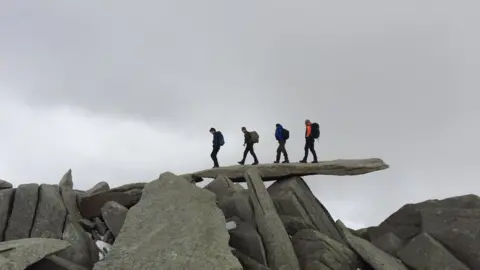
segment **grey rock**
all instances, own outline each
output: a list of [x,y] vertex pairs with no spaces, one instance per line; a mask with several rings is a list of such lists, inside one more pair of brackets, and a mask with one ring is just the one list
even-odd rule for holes
[[[281,207],[277,208],[277,212],[281,215],[292,216],[302,219],[304,224],[313,224],[315,230],[339,242],[345,242],[335,224],[335,222],[328,211],[323,205],[315,196],[302,178],[296,177],[288,179],[277,181],[268,188],[269,195],[277,201],[279,198],[290,199],[292,203],[292,208]],[[276,207],[280,206],[277,202]]]
[[292,240],[294,248],[302,269],[315,269],[311,266],[321,266],[327,269],[336,270],[353,269],[362,268],[362,261],[355,252],[351,250],[348,246],[333,239],[326,235],[322,234],[314,230],[308,229],[306,230],[302,230],[295,234]]
[[440,200],[434,199],[412,204],[406,204],[387,218],[378,226],[369,228],[368,231],[369,237],[372,241],[388,232],[394,232],[402,241],[407,241],[421,232],[421,220],[420,213],[423,209],[446,208],[455,208],[476,209],[480,208],[480,197],[472,194],[457,196]]
[[196,183],[203,182],[204,180],[203,178],[199,177],[196,176],[190,173],[191,174],[184,174],[179,176],[185,178],[188,182],[192,183]]
[[90,219],[101,216],[101,208],[105,203],[109,201],[113,201],[118,203],[128,208],[136,204],[140,199],[142,195],[142,190],[137,188],[138,189],[127,189],[123,190],[120,186],[121,191],[112,189],[108,191],[93,194],[86,197],[82,199],[80,206],[80,212],[84,218]]
[[69,215],[71,220],[75,222],[79,222],[82,218],[78,208],[77,201],[77,194],[73,189],[73,185],[72,172],[70,168],[63,176],[59,184],[60,194],[61,194],[64,205],[67,210],[67,214]]
[[79,222],[82,227],[87,231],[93,231],[91,230],[95,229],[96,225],[95,223],[87,219],[81,219]]
[[284,225],[288,235],[293,237],[297,232],[306,229],[315,229],[315,227],[310,223],[306,220],[301,218],[291,216],[279,215],[281,220]]
[[339,219],[337,222],[337,227],[339,227],[349,246],[358,254],[362,257],[364,261],[368,263],[373,269],[378,270],[409,270],[401,261],[387,253],[376,247],[372,244],[364,239],[354,236],[345,226]]
[[41,238],[39,237],[61,239],[67,213],[60,194],[59,187],[56,185],[52,185],[42,184],[39,189],[39,195],[37,209],[32,229],[30,233],[30,237],[35,238]]
[[65,241],[56,239],[32,238],[25,239],[15,240],[0,243],[0,269],[11,270],[24,270],[29,266],[44,258],[44,257],[67,248],[70,244]]
[[134,189],[138,189],[143,190],[145,186],[148,183],[143,182],[139,182],[137,183],[133,183],[127,184],[117,187],[110,189],[110,191],[117,192],[123,192],[128,191]]
[[370,173],[376,171],[387,169],[389,166],[383,162],[383,160],[376,158],[369,159],[342,159],[330,161],[322,161],[316,164],[308,163],[271,164],[247,165],[237,165],[226,167],[215,168],[197,172],[194,173],[195,176],[205,178],[215,178],[220,175],[224,175],[234,182],[245,182],[244,174],[248,169],[253,168],[257,169],[263,181],[269,181],[280,180],[296,176],[319,175],[336,175],[340,176],[351,175],[358,175]]
[[108,183],[103,181],[98,183],[95,186],[85,192],[88,194],[93,194],[110,190],[110,187]]
[[64,259],[55,255],[51,255],[43,259],[32,265],[27,269],[29,270],[88,270],[88,268],[79,265]]
[[410,241],[403,249],[398,252],[398,255],[401,260],[410,267],[415,270],[436,270],[440,269],[451,270],[467,270],[471,269],[461,262],[456,258],[436,240],[426,233],[421,233]]
[[226,269],[242,269],[238,259],[232,255],[228,246],[229,237],[225,225],[225,218],[217,206],[214,194],[191,184],[184,178],[167,172],[160,175],[159,179],[151,182],[145,186],[141,200],[130,209],[121,231],[108,255],[104,259],[95,264],[94,270],[127,269],[131,270],[142,269]]
[[234,187],[234,183],[228,178],[222,175],[219,175],[212,181],[203,188],[212,192],[216,195],[217,199],[217,201],[221,201],[225,199],[226,198],[231,197],[236,191]]
[[233,249],[232,252],[238,259],[242,266],[244,270],[271,270],[268,267],[249,257],[241,252],[237,250]]
[[242,221],[239,218],[235,217],[231,219],[237,224],[236,228],[229,230],[230,237],[229,244],[230,247],[234,248],[244,254],[262,264],[267,265],[266,257],[264,248],[262,240],[256,229],[250,224]]
[[[280,216],[285,227],[289,235],[293,236],[298,231],[302,229],[310,228],[314,229],[315,227],[309,217],[308,214],[303,206],[298,200],[293,191],[288,190],[283,193],[278,194],[277,197],[273,196],[272,197],[275,207]],[[276,187],[270,189],[270,194],[275,193],[271,191]]]
[[218,207],[221,209],[225,216],[225,218],[235,217],[239,217],[243,221],[247,222],[255,226],[256,226],[254,215],[250,198],[250,192],[247,190],[243,190],[241,191],[237,191],[230,196],[217,203]]
[[10,189],[14,187],[13,186],[10,182],[0,179],[0,190],[6,189]]
[[257,169],[251,168],[245,174],[245,179],[247,180],[248,188],[251,192],[251,199],[257,225],[257,230],[262,238],[267,257],[268,267],[273,269],[284,270],[289,270],[300,269],[299,263],[289,237],[270,197]]
[[13,207],[8,223],[7,227],[5,231],[5,240],[13,240],[27,238],[29,237],[35,215],[35,212],[37,207],[38,193],[38,184],[22,184],[17,187],[14,200]]
[[95,225],[95,229],[99,232],[100,235],[105,235],[108,229],[104,222],[99,218],[97,216],[94,220]]
[[368,230],[370,227],[366,227],[368,228],[363,228],[355,230],[352,230],[352,233],[356,236],[364,239],[368,241],[372,241],[371,240],[369,237]]
[[5,231],[10,214],[10,212],[13,206],[13,202],[15,191],[15,189],[2,189],[4,190],[0,190],[0,242],[4,240],[3,236]]
[[428,233],[450,251],[453,255],[472,269],[480,269],[480,235],[479,231],[480,225],[480,209],[439,208],[435,209],[425,209],[421,211],[422,230]]
[[122,227],[126,217],[128,210],[127,208],[122,205],[111,201],[106,203],[105,204],[101,209],[102,213],[103,220],[104,219],[107,226],[112,232],[115,237],[117,237]]
[[403,243],[394,233],[390,232],[389,232],[377,238],[373,241],[372,242],[373,245],[382,250],[388,253],[393,256],[397,257],[397,252],[403,247]]
[[62,236],[63,240],[68,241],[71,245],[66,249],[56,254],[57,255],[62,258],[77,264],[91,269],[96,261],[98,261],[98,252],[95,243],[91,238],[82,228],[78,222],[72,219],[70,215],[67,218],[66,225]]
[[102,240],[102,238],[97,231],[93,230],[92,231],[91,237],[95,242],[101,240]]
[[110,244],[113,244],[115,240],[115,238],[112,232],[112,231],[108,230],[104,236],[104,240],[103,241]]

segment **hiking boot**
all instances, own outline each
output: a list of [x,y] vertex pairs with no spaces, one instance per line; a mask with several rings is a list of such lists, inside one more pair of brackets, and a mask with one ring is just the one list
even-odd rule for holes
[[238,164],[243,165],[244,165],[244,161],[239,161]]
[[215,165],[211,168],[218,168],[220,166],[217,165]]
[[256,161],[252,163],[252,165],[256,165],[260,163],[257,161]]
[[319,161],[315,160],[310,163],[319,163],[317,162]]
[[299,163],[304,163],[308,162],[304,159],[302,160],[300,160]]
[[276,161],[272,162],[276,164],[276,163],[280,163],[279,162],[277,159]]
[[285,163],[289,163],[289,161],[287,160],[286,160],[281,163],[287,164]]

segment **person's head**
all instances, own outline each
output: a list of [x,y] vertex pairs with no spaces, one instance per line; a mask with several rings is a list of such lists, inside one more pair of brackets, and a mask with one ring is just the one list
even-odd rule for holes
[[242,127],[241,130],[243,133],[247,132],[247,131],[246,127]]
[[276,125],[276,128],[281,128],[281,126],[278,122]]
[[210,133],[214,134],[216,131],[216,129],[212,127],[210,130]]
[[306,119],[305,121],[305,125],[310,125],[311,123],[309,119]]

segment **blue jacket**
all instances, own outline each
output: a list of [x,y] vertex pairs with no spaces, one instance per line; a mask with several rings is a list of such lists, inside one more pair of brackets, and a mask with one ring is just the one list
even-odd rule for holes
[[277,129],[276,127],[275,136],[276,140],[280,141],[284,141],[285,139],[283,137],[283,127],[280,125],[278,125]]

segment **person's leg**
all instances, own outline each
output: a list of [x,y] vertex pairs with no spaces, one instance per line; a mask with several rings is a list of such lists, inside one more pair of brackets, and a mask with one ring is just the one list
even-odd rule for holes
[[286,150],[285,143],[286,145],[286,141],[283,141],[281,144],[281,152],[282,152],[284,156],[284,160],[283,163],[289,163],[288,154]]
[[280,157],[280,155],[282,150],[281,148],[282,144],[280,141],[279,144],[277,148],[276,154],[276,158],[274,162],[275,163],[279,163]]
[[254,159],[254,163],[251,165],[255,165],[259,163],[256,155],[254,151],[254,148],[252,143],[249,148],[250,148],[250,153]]
[[309,140],[306,138],[304,149],[304,158],[299,162],[302,163],[306,163],[308,157],[309,145]]
[[243,165],[245,163],[246,157],[249,151],[249,147],[247,143],[247,146],[246,146],[244,151],[242,160],[238,162],[239,164]]
[[314,141],[315,143],[314,139],[312,139],[309,145],[309,149],[311,152],[313,156],[313,160],[312,163],[316,163],[318,162],[316,152],[314,148]]
[[217,155],[219,151],[219,147],[214,147],[211,154],[211,157],[214,163],[214,167],[219,167],[217,156]]

